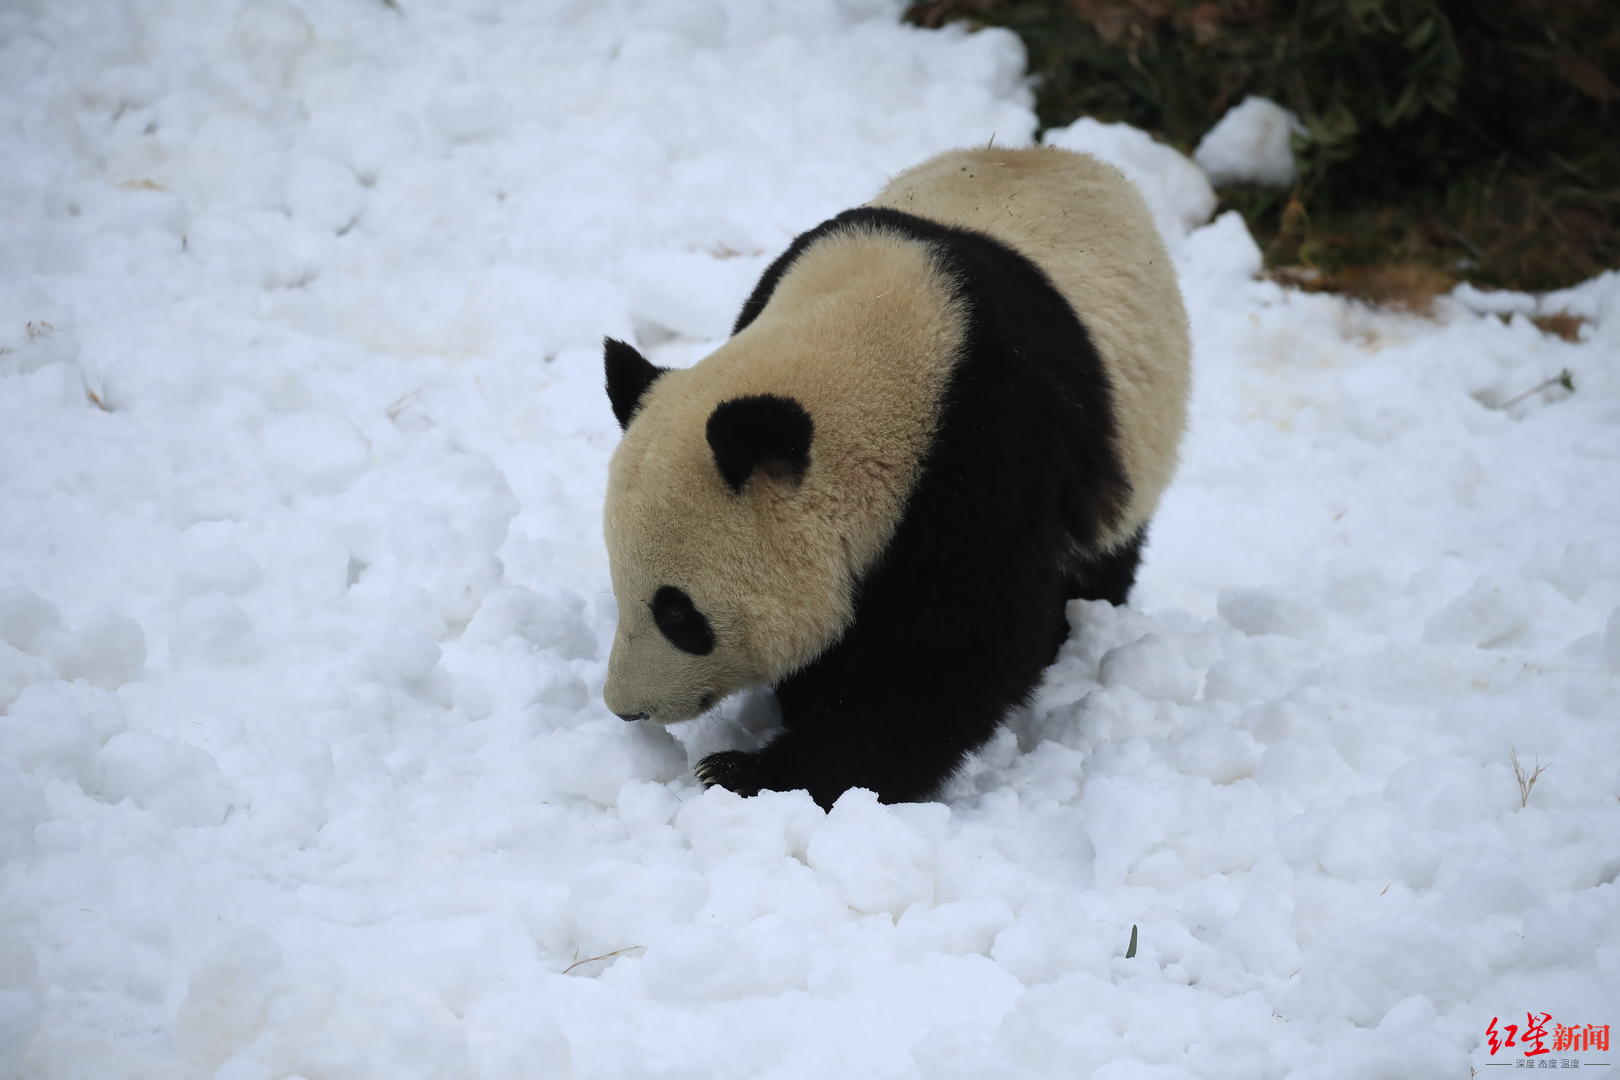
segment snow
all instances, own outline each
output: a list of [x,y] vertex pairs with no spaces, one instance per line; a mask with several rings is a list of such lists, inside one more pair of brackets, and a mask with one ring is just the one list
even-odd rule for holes
[[1306,134],[1304,126],[1292,112],[1263,97],[1249,96],[1228,111],[1200,141],[1194,152],[1194,159],[1214,184],[1249,183],[1272,187],[1286,187],[1294,182],[1296,174],[1292,148],[1293,137]]
[[[1034,126],[1019,46],[1007,33],[901,27],[898,0],[502,3],[34,3],[0,14],[0,695],[0,1077],[254,1080],[443,1077],[1460,1077],[1491,1062],[1484,1027],[1534,1009],[1565,1023],[1612,1024],[1620,1013],[1620,484],[1620,272],[1539,299],[1460,289],[1427,321],[1258,280],[1259,250],[1195,164],[1132,129],[1083,120],[1047,140],[1108,156],[1143,186],[1169,236],[1186,289],[1198,354],[1191,431],[1130,608],[1074,604],[1074,632],[1041,692],[932,804],[884,807],[857,790],[825,814],[802,794],[701,792],[689,775],[695,755],[768,737],[775,709],[754,693],[673,734],[617,721],[598,702],[614,612],[599,530],[603,475],[617,433],[600,387],[600,335],[631,335],[662,363],[692,363],[718,340],[754,277],[796,232],[872,194],[890,174],[950,145],[1025,145]],[[1589,320],[1576,343],[1541,334],[1529,318],[1563,309]],[[1549,766],[1523,804],[1508,753]],[[1522,394],[1567,368],[1576,387]]]

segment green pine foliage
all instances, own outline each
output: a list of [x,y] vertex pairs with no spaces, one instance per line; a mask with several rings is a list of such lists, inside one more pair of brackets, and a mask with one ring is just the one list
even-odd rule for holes
[[1304,268],[1327,278],[1376,266],[1401,266],[1404,279],[1438,288],[1459,278],[1490,286],[1546,289],[1574,283],[1620,262],[1620,7],[1612,0],[931,0],[911,7],[910,19],[926,26],[961,19],[1010,28],[1024,40],[1037,83],[1039,123],[1059,127],[1082,115],[1132,123],[1189,152],[1224,111],[1251,93],[1271,98],[1299,115],[1308,132],[1295,145],[1301,178],[1293,191],[1226,190],[1222,200],[1244,212],[1274,266]]

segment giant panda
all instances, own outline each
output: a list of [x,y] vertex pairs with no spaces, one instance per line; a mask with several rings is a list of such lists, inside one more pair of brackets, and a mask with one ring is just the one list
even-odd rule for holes
[[1065,605],[1073,597],[1124,603],[1134,581],[1146,528],[1175,467],[1189,384],[1188,323],[1169,256],[1138,191],[1111,165],[1064,149],[982,149],[947,152],[899,175],[871,201],[802,233],[763,273],[723,346],[688,370],[661,370],[625,342],[605,341],[606,392],[623,434],[609,465],[604,530],[619,615],[603,697],[622,719],[667,724],[694,718],[740,687],[774,686],[785,730],[759,751],[711,753],[695,767],[698,780],[743,794],[804,789],[824,808],[853,786],[891,802],[927,799],[1032,691],[1068,634]]

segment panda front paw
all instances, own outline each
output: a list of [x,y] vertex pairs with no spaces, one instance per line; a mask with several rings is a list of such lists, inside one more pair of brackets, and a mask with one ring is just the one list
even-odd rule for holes
[[751,796],[768,786],[758,754],[739,751],[724,751],[708,755],[701,760],[694,769],[694,776],[706,787],[720,786],[743,796]]

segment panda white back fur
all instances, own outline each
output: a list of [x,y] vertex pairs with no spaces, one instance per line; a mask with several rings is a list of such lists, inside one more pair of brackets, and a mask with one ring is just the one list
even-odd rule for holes
[[900,175],[873,201],[806,232],[764,273],[727,344],[689,370],[662,371],[622,342],[606,344],[607,393],[625,433],[611,465],[604,523],[620,617],[604,697],[619,716],[665,723],[688,719],[742,686],[774,685],[787,730],[759,752],[713,754],[698,765],[699,778],[742,792],[804,788],[825,806],[853,785],[892,801],[927,797],[1032,689],[1068,633],[1064,603],[1075,596],[1123,603],[1133,581],[1146,526],[1174,469],[1189,380],[1186,320],[1170,260],[1138,192],[1111,166],[1067,150],[979,150],[948,152]]

